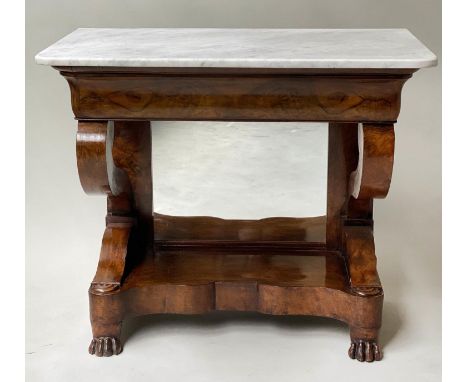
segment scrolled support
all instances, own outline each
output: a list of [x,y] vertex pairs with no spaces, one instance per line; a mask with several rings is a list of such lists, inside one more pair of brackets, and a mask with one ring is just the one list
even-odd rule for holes
[[345,257],[350,280],[351,291],[355,294],[361,296],[372,296],[382,294],[382,289],[377,269],[377,259],[375,253],[375,248],[372,228],[368,226],[349,226],[344,228],[344,238]]
[[96,294],[104,294],[113,292],[119,288],[123,277],[129,244],[130,234],[135,224],[135,219],[132,212],[132,188],[126,171],[116,166],[113,159],[114,137],[114,123],[105,121],[79,121],[76,146],[78,170],[81,184],[85,192],[89,194],[104,194],[108,196],[108,213],[106,221],[106,228],[103,237],[100,258],[96,273],[89,292]]
[[116,197],[122,194],[131,195],[131,188],[127,174],[119,168],[115,166],[112,154],[113,141],[114,137],[114,127],[112,122],[104,121],[79,121],[76,144],[77,162],[80,180],[83,190],[88,194],[105,194]]
[[125,221],[108,223],[103,236],[100,257],[96,273],[90,288],[90,293],[97,294],[103,294],[110,293],[119,289],[121,284],[125,268],[127,254],[128,250],[131,231],[134,224],[133,219],[129,218]]
[[350,176],[349,189],[349,193],[356,199],[360,199],[385,198],[389,190],[392,175],[394,156],[394,148],[395,140],[393,124],[359,124],[358,129],[358,135],[359,157],[357,168]]

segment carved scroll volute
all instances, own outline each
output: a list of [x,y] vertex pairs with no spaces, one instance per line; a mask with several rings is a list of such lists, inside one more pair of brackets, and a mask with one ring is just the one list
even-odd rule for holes
[[106,194],[109,196],[118,196],[124,193],[131,196],[130,184],[127,176],[125,172],[115,166],[112,156],[112,151],[114,131],[113,123],[105,121],[78,121],[78,127],[76,147],[78,171],[82,187],[87,194]]
[[393,124],[359,124],[358,132],[359,159],[357,169],[350,175],[349,192],[354,198],[359,199],[385,198],[389,190],[392,175],[394,156],[394,147],[395,141]]

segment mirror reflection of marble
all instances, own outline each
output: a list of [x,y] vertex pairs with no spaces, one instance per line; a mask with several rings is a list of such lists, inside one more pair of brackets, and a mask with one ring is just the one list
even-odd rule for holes
[[179,216],[215,216],[227,219],[259,219],[267,217],[310,217],[326,215],[328,131],[327,124],[322,123],[230,122],[177,122],[159,121],[152,123],[154,208],[156,213]]

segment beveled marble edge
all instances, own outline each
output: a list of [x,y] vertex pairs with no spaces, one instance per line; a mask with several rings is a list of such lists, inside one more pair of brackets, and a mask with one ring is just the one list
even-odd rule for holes
[[383,69],[417,69],[437,65],[437,57],[406,29],[218,29],[176,28],[154,29],[150,28],[132,29],[80,28],[65,37],[35,56],[36,63],[54,66],[101,66],[124,67],[193,67],[228,68],[270,68]]

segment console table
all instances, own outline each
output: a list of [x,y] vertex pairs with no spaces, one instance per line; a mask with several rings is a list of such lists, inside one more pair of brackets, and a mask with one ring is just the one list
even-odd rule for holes
[[[121,353],[120,325],[126,317],[160,313],[201,314],[215,310],[252,311],[277,315],[310,315],[328,317],[346,322],[350,326],[351,345],[348,353],[351,358],[369,362],[383,358],[377,339],[382,315],[383,292],[377,271],[373,232],[373,198],[385,198],[390,186],[394,155],[394,124],[399,116],[402,86],[418,69],[435,65],[436,57],[406,29],[321,30],[305,29],[85,29],[77,30],[35,56],[37,63],[54,66],[69,83],[73,111],[78,122],[76,151],[79,176],[84,192],[107,195],[107,216],[97,270],[89,290],[91,320],[93,337],[88,351],[100,357]],[[220,218],[167,216],[154,213],[151,162],[151,120],[329,122],[327,216],[322,218],[271,218],[259,220],[225,220]]]

